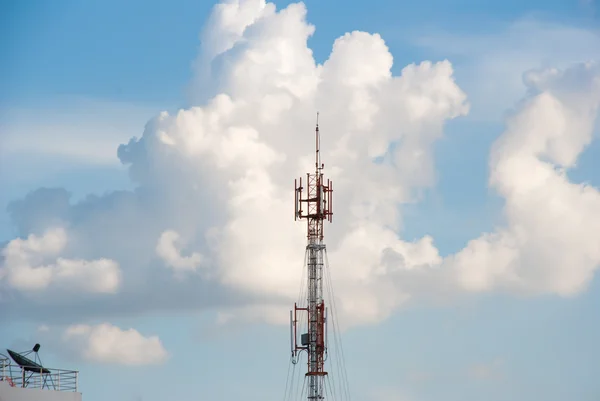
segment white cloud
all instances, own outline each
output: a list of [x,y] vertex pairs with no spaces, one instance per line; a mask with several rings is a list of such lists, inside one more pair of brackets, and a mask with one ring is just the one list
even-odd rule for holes
[[[473,112],[470,118],[501,120],[507,109],[512,107],[526,89],[523,72],[533,69],[558,68],[566,68],[574,63],[597,60],[600,53],[600,36],[596,30],[580,26],[523,18],[485,33],[479,32],[475,35],[464,34],[458,35],[452,32],[435,32],[424,35],[418,34],[416,44],[428,48],[439,56],[457,60],[457,79],[469,96],[473,104]],[[498,27],[497,23],[489,26]]]
[[73,325],[65,329],[62,340],[72,352],[83,359],[94,362],[135,366],[160,364],[166,361],[168,354],[157,335],[146,337],[133,329],[124,330],[107,323],[95,325]]
[[600,192],[589,185],[570,183],[566,171],[575,166],[578,157],[591,140],[600,101],[600,65],[587,63],[563,71],[554,69],[529,73],[526,80],[532,92],[515,115],[509,120],[506,131],[493,146],[490,164],[491,172],[490,183],[505,199],[506,226],[469,242],[468,246],[449,261],[459,270],[459,279],[467,289],[478,291],[500,288],[537,293],[549,292],[564,295],[572,295],[582,291],[591,280],[600,262]]
[[[105,314],[124,309],[217,306],[222,323],[241,316],[257,321],[286,322],[301,283],[306,224],[294,222],[292,179],[314,169],[314,116],[319,109],[325,173],[334,183],[334,223],[325,229],[342,324],[374,323],[386,318],[407,299],[446,285],[473,290],[504,288],[567,294],[580,290],[597,266],[597,231],[584,231],[596,224],[596,190],[571,184],[547,163],[570,167],[591,137],[589,124],[593,116],[595,67],[527,76],[529,86],[539,92],[515,119],[493,152],[491,184],[507,199],[507,228],[472,241],[466,249],[443,262],[430,236],[403,241],[401,205],[417,201],[422,190],[435,184],[433,148],[448,120],[468,114],[470,108],[465,95],[455,82],[451,62],[424,62],[406,66],[398,77],[391,74],[393,58],[380,35],[361,32],[346,33],[335,42],[329,59],[317,66],[306,43],[314,28],[306,22],[304,5],[295,3],[277,13],[273,4],[231,1],[214,9],[197,66],[200,75],[193,85],[194,91],[207,90],[202,84],[209,82],[216,96],[173,114],[163,112],[146,125],[143,135],[119,147],[118,156],[128,168],[137,190],[116,192],[70,205],[64,196],[45,209],[49,196],[31,195],[14,207],[13,219],[24,232],[44,230],[57,214],[77,239],[76,250],[85,256],[106,255],[124,265],[122,297],[101,307],[85,304],[86,308]],[[192,270],[200,265],[207,275],[190,275],[188,280],[173,280],[164,263],[176,270]],[[578,224],[584,217],[590,226]],[[568,77],[584,77],[579,82]]]
[[[50,229],[40,237],[32,234],[25,239],[15,239],[9,242],[1,251],[4,260],[0,268],[0,283],[5,280],[10,286],[21,291],[38,291],[53,286],[59,287],[64,291],[78,292],[113,293],[117,291],[120,283],[120,272],[118,263],[108,259],[99,259],[90,261],[79,259],[69,259],[57,257],[65,248],[67,244],[67,234],[63,228]],[[52,260],[51,264],[46,262]]]
[[156,251],[158,255],[170,268],[174,269],[176,273],[187,271],[195,271],[200,263],[202,262],[202,256],[198,253],[194,252],[189,256],[182,256],[180,248],[177,243],[180,238],[179,234],[176,231],[168,230],[161,234],[156,247]]
[[[342,299],[361,308],[341,307],[344,311],[355,316],[357,322],[376,321],[407,297],[388,284],[388,273],[380,261],[385,253],[393,252],[407,261],[406,265],[398,264],[389,269],[406,269],[439,262],[437,251],[426,238],[414,245],[401,241],[389,226],[397,226],[397,204],[412,200],[412,189],[433,184],[431,146],[441,135],[443,122],[468,112],[464,95],[452,80],[453,69],[448,61],[407,66],[400,77],[391,76],[392,57],[380,36],[359,32],[346,34],[335,42],[331,56],[322,66],[316,66],[305,42],[314,29],[305,23],[303,5],[292,5],[278,14],[270,7],[264,10],[247,34],[231,47],[231,53],[221,54],[221,61],[229,67],[221,77],[226,93],[214,99],[208,107],[181,111],[175,116],[161,115],[155,134],[146,130],[143,147],[171,148],[170,152],[208,169],[229,186],[215,190],[215,195],[224,200],[226,223],[214,229],[217,241],[214,249],[222,282],[245,291],[282,296],[291,303],[300,283],[301,266],[289,262],[302,260],[304,227],[291,219],[293,195],[289,188],[292,177],[310,170],[312,120],[317,109],[321,111],[325,159],[330,177],[336,181],[336,222],[328,238],[333,265],[344,266],[345,283],[340,282]],[[388,153],[389,144],[401,140],[404,146]],[[386,162],[374,165],[372,158],[385,155]],[[376,271],[380,274],[365,282],[363,277]],[[135,150],[139,143],[129,145]]]
[[[406,243],[396,235],[401,226],[398,204],[415,201],[418,189],[434,184],[432,146],[442,135],[443,122],[468,113],[466,97],[454,81],[450,62],[412,64],[403,68],[401,76],[391,76],[392,56],[380,35],[361,32],[348,33],[335,41],[331,55],[323,65],[316,65],[306,41],[315,29],[305,21],[306,10],[302,4],[293,4],[278,12],[273,5],[250,1],[217,6],[209,23],[213,30],[199,63],[219,63],[220,67],[211,71],[218,95],[201,105],[172,114],[164,112],[147,125],[143,136],[118,149],[122,162],[130,165],[130,176],[140,187],[135,193],[122,193],[86,200],[65,215],[81,249],[105,254],[127,266],[124,292],[152,291],[147,283],[166,285],[164,280],[148,281],[155,252],[174,269],[190,269],[199,263],[198,254],[212,263],[205,270],[224,288],[255,297],[255,304],[243,308],[256,314],[274,323],[293,304],[300,284],[305,241],[305,225],[292,220],[293,196],[289,182],[312,169],[314,116],[318,109],[321,113],[322,141],[327,174],[335,181],[335,224],[326,230],[332,265],[337,271],[341,310],[357,323],[378,321],[410,296],[397,288],[392,275],[439,263],[440,259],[430,237]],[[25,212],[45,201],[32,198],[15,211],[32,226]],[[193,257],[185,260],[174,243],[176,232],[178,244],[184,244]],[[173,286],[171,297],[178,300],[179,291]],[[236,312],[236,307],[230,307],[222,316]],[[380,164],[372,161],[377,157],[384,159]]]

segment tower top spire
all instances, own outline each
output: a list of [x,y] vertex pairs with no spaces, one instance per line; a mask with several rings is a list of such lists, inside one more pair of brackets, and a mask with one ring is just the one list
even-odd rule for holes
[[319,121],[319,112],[317,112],[316,121],[315,133],[316,145],[315,160],[316,174],[320,174],[318,173],[324,168],[324,164],[322,162],[321,164],[320,153],[320,142]]

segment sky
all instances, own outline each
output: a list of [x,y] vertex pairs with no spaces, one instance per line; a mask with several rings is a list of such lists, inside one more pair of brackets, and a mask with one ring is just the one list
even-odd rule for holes
[[[209,1],[51,1],[1,2],[0,129],[0,347],[24,351],[39,341],[41,358],[46,366],[80,370],[79,384],[85,401],[224,400],[284,400],[289,363],[289,313],[301,289],[306,226],[293,220],[292,180],[311,170],[315,118],[318,111],[326,176],[334,181],[334,219],[324,232],[348,379],[353,401],[595,401],[600,399],[599,369],[600,225],[600,4],[593,0],[507,1],[443,0],[346,2],[237,0]],[[331,376],[343,374],[332,364]]]

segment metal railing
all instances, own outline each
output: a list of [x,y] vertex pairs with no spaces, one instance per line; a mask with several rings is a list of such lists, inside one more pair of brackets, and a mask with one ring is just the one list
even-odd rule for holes
[[20,366],[12,364],[9,359],[0,358],[0,381],[6,381],[11,387],[28,388],[33,388],[57,391],[69,391],[78,392],[78,371],[60,369]]

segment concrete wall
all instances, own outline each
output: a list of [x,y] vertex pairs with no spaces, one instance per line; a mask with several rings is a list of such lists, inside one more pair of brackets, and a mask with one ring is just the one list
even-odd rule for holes
[[12,387],[5,381],[0,381],[0,401],[82,401],[82,397],[81,393],[66,391],[60,391],[35,389]]

